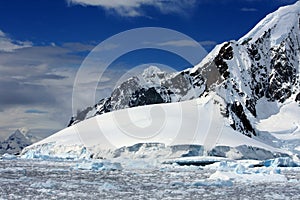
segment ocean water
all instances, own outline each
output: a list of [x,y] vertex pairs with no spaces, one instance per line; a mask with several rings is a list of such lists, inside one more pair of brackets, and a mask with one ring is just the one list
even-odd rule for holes
[[213,180],[209,179],[210,175],[214,173],[216,169],[209,169],[195,166],[187,167],[174,167],[162,166],[161,168],[149,169],[140,169],[130,170],[126,169],[118,170],[80,170],[75,167],[77,163],[73,161],[52,161],[30,160],[0,160],[0,199],[102,199],[194,199],[268,199],[300,199],[300,172],[299,168],[294,168],[281,169],[281,174],[285,175],[288,181],[280,182],[259,182],[227,180]]

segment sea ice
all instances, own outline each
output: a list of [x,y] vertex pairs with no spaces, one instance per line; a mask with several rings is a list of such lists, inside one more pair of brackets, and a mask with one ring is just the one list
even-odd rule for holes
[[3,154],[1,158],[7,160],[12,160],[17,159],[17,156],[11,154],[5,153],[4,156]]
[[72,168],[72,169],[79,170],[90,170],[94,171],[111,170],[122,170],[122,167],[120,163],[112,163],[108,161],[96,161],[89,160],[91,161],[86,161],[78,163],[73,167]]

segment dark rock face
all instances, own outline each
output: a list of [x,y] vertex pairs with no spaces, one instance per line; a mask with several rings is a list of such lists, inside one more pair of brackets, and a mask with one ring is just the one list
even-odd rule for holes
[[[101,100],[93,107],[89,107],[77,113],[77,116],[72,117],[68,125],[69,126],[73,125],[87,118],[88,114],[91,117],[116,110],[118,110],[133,107],[155,104],[177,102],[196,98],[202,95],[205,90],[205,80],[200,71],[192,73],[188,70],[171,74],[166,74],[165,72],[161,72],[159,69],[155,69],[157,73],[153,74],[143,74],[143,81],[138,77],[133,77],[124,82],[118,87],[114,89],[110,97]],[[153,77],[158,79],[160,81],[152,81]]]
[[124,82],[112,92],[111,99],[111,104],[112,110],[117,110],[127,108],[131,100],[132,94],[141,89],[139,86],[139,80],[137,77],[133,77]]
[[159,93],[152,87],[153,88],[146,89],[142,88],[141,90],[137,91],[131,96],[129,104],[129,107],[133,107],[147,105],[155,104],[164,103],[164,101]]
[[230,45],[230,43],[226,43],[221,49],[219,53],[216,57],[214,61],[218,69],[221,76],[225,79],[229,78],[230,72],[228,70],[228,66],[226,62],[224,61],[229,60],[231,60],[233,57],[233,49]]
[[298,95],[296,97],[295,101],[298,102],[299,101],[300,103],[300,93],[298,93]]
[[254,101],[262,97],[267,97],[271,101],[278,101],[282,103],[291,96],[293,92],[293,88],[297,83],[297,67],[293,62],[296,58],[299,53],[296,49],[295,43],[298,39],[293,36],[293,29],[287,38],[281,42],[279,46],[272,47],[269,43],[271,35],[271,30],[267,30],[263,36],[256,41],[250,45],[247,45],[247,49],[252,60],[253,65],[249,71],[252,77],[251,84],[251,88],[253,92],[252,96],[255,97],[251,100]]
[[100,100],[98,104],[94,106],[96,107],[94,108],[97,108],[97,105],[101,105],[100,108],[99,110],[98,108],[96,115],[100,115],[104,113],[110,112],[112,110],[111,103],[111,98],[108,98]]
[[229,105],[229,110],[233,113],[231,114],[236,116],[235,117],[236,121],[235,119],[232,125],[231,123],[232,128],[240,132],[244,132],[247,136],[251,137],[252,135],[256,136],[255,130],[253,128],[244,111],[244,109],[242,105],[238,102],[234,102],[233,104]]
[[78,111],[76,117],[72,117],[68,125],[69,126],[71,126],[74,122],[79,121],[81,121],[85,119],[88,112],[90,112],[92,109],[92,107],[87,107],[87,108],[81,111]]
[[[287,30],[286,37],[282,37],[280,44],[271,44],[272,33],[276,26],[264,31],[264,34],[256,40],[249,38],[240,43],[235,42],[225,43],[220,49],[214,61],[218,68],[221,75],[225,80],[221,83],[221,87],[227,90],[226,95],[220,94],[228,104],[227,109],[228,117],[234,122],[230,125],[236,130],[243,133],[248,136],[257,135],[256,131],[249,120],[250,115],[255,118],[257,117],[257,111],[256,109],[257,101],[263,98],[270,102],[277,102],[282,103],[296,94],[295,101],[300,101],[300,97],[299,92],[300,88],[299,75],[299,65],[300,47],[299,32],[294,26],[291,30]],[[237,68],[240,72],[240,77],[235,76]],[[251,67],[244,67],[245,63],[249,66],[249,62]],[[241,103],[238,107],[236,102]],[[243,63],[244,60],[248,62]],[[295,26],[299,26],[297,23]]]
[[281,44],[279,48],[273,50],[274,57],[272,58],[271,63],[271,68],[275,70],[274,71],[269,77],[269,84],[267,89],[266,94],[270,99],[271,100],[277,100],[282,103],[292,95],[292,86],[295,85],[297,79],[296,78],[297,73],[296,66],[293,66],[290,59],[288,58],[293,58],[296,56],[296,52],[293,50],[291,48],[292,41],[290,37],[286,41]]

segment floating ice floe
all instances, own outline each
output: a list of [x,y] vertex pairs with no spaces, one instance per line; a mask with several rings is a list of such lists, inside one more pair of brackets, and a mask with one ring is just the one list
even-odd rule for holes
[[177,181],[173,182],[170,183],[171,186],[176,187],[229,187],[233,186],[233,182],[230,180],[198,180],[200,181],[191,182],[189,183]]
[[196,166],[204,166],[209,165],[214,163],[228,160],[227,158],[219,157],[200,156],[198,156],[200,157],[197,156],[193,157],[186,157],[174,159],[171,159],[164,162],[164,164],[173,164],[175,163],[181,166],[191,166],[189,165]]
[[297,163],[292,159],[288,157],[281,157],[279,158],[267,160],[263,162],[264,166],[269,167],[299,167],[300,165],[299,163]]
[[120,163],[112,163],[108,161],[93,161],[89,160],[91,161],[86,161],[78,163],[73,167],[72,168],[72,169],[77,170],[90,170],[95,171],[112,170],[121,170],[123,169]]
[[107,191],[116,190],[119,188],[109,183],[105,183],[99,187],[98,190],[102,192],[103,191]]
[[7,160],[12,160],[17,159],[17,156],[15,155],[10,154],[6,153],[2,155],[1,158]]
[[57,183],[56,182],[51,180],[47,180],[46,182],[36,182],[31,184],[30,187],[35,188],[40,188],[51,189],[57,186]]
[[272,167],[249,168],[240,163],[236,163],[224,161],[223,160],[220,164],[219,162],[219,167],[216,172],[212,174],[209,178],[209,180],[220,180],[227,181],[229,180],[239,182],[287,182],[287,178],[284,175],[280,174],[280,169]]

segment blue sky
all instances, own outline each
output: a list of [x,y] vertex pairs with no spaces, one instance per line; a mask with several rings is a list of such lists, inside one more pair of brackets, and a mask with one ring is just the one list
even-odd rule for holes
[[163,12],[154,6],[145,6],[139,9],[140,15],[135,17],[123,15],[113,10],[108,11],[102,6],[92,6],[88,4],[89,0],[78,0],[87,4],[79,4],[75,2],[64,0],[10,0],[0,2],[0,25],[3,32],[7,33],[13,38],[23,41],[27,40],[39,45],[46,45],[52,42],[59,44],[70,42],[75,42],[88,43],[99,42],[119,32],[134,28],[152,26],[170,28],[184,33],[198,41],[210,41],[218,43],[233,39],[238,39],[246,33],[261,19],[267,14],[275,10],[280,6],[295,2],[295,0],[204,0],[192,1],[186,0],[182,2],[195,2],[187,5],[185,9],[179,8],[179,11],[167,11]]
[[[238,39],[245,34],[268,13],[275,11],[278,7],[296,2],[296,0],[179,0],[175,1],[167,0],[73,0],[1,0],[0,5],[0,131],[0,138],[18,128],[27,127],[35,133],[42,134],[48,134],[64,127],[72,114],[71,104],[73,84],[77,70],[85,57],[98,43],[120,32],[135,28],[146,27],[161,27],[171,29],[185,34],[201,44],[209,52],[215,45],[229,40]],[[115,61],[111,70],[107,71],[105,84],[98,88],[99,98],[108,95],[114,85],[116,77],[120,77],[133,66],[145,63],[159,63],[170,66],[177,70],[188,67],[188,63],[172,54],[156,50],[146,50],[129,53]]]

